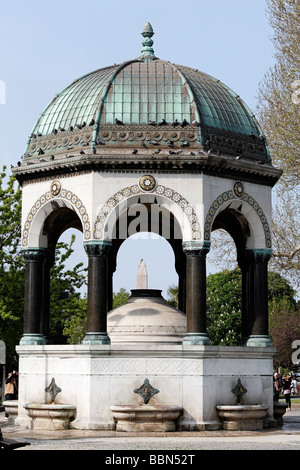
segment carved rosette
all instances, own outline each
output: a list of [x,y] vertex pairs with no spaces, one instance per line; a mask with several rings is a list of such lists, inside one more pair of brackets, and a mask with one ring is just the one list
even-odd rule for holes
[[236,182],[234,185],[234,194],[238,197],[242,197],[244,193],[244,187],[242,183],[240,182]]
[[156,186],[156,182],[155,178],[151,175],[145,175],[140,178],[139,183],[140,188],[144,191],[150,191],[150,192],[154,190]]

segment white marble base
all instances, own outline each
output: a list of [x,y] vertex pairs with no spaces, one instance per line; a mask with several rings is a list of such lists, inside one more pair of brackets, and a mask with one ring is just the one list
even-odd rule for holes
[[160,391],[150,399],[149,405],[180,406],[183,410],[177,426],[177,430],[212,430],[221,429],[222,425],[218,417],[216,405],[235,405],[235,395],[231,392],[239,377],[247,392],[244,398],[245,404],[254,404],[265,403],[268,407],[268,413],[273,413],[273,357],[275,349],[271,347],[226,347],[207,345],[165,345],[145,344],[127,345],[123,344],[107,345],[46,345],[16,346],[19,357],[19,402],[17,424],[30,428],[30,420],[24,407],[26,403],[47,403],[49,397],[45,390],[53,377],[62,391],[56,396],[55,403],[66,403],[76,406],[77,414],[76,419],[71,423],[71,427],[81,429],[115,429],[115,422],[110,406],[143,404],[142,398],[134,392],[148,378],[151,385]]

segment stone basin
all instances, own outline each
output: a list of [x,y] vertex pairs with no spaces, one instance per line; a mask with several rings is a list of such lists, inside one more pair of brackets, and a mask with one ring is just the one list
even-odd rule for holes
[[258,404],[256,405],[217,405],[217,411],[220,419],[223,425],[223,429],[230,430],[260,430],[264,428],[263,419],[265,417],[268,409],[268,405]]
[[288,405],[285,403],[278,402],[274,402],[273,405],[273,415],[278,425],[282,425],[283,423],[283,416],[285,413]]
[[65,404],[40,404],[31,403],[23,405],[29,417],[32,418],[31,425],[31,429],[48,430],[62,430],[70,428],[70,422],[74,420],[76,416],[76,406]]
[[121,405],[117,406],[111,406],[110,409],[116,422],[116,431],[143,431],[147,432],[164,431],[172,431],[176,430],[176,421],[181,414],[182,408],[178,406],[158,405]]
[[15,421],[18,416],[18,400],[7,400],[3,402],[3,405],[5,409],[5,412],[8,413],[9,417],[8,418],[8,424],[15,424]]

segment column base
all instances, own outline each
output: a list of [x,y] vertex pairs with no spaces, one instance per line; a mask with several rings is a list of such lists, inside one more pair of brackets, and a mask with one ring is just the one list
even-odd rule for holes
[[201,345],[210,344],[210,341],[207,334],[205,333],[187,333],[183,339],[182,342],[183,345]]
[[22,345],[45,345],[46,343],[45,337],[41,334],[24,334],[21,339],[19,344]]
[[250,335],[247,340],[245,344],[246,346],[263,347],[273,347],[272,342],[269,336],[267,335]]
[[110,344],[110,339],[107,333],[95,332],[90,332],[89,334],[88,332],[82,342],[82,344],[101,344],[105,345]]

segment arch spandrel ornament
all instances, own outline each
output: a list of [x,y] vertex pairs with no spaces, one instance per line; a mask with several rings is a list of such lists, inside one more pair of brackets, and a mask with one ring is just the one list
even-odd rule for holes
[[140,178],[139,183],[121,189],[109,198],[102,207],[96,218],[94,226],[93,235],[94,239],[104,239],[107,222],[110,215],[117,206],[131,197],[136,195],[140,195],[149,193],[166,198],[170,202],[175,204],[177,208],[179,208],[187,219],[189,223],[192,240],[201,240],[201,229],[199,221],[193,206],[178,192],[166,186],[158,184],[153,176],[149,175],[145,175]]
[[57,179],[51,182],[50,191],[48,191],[38,198],[30,210],[25,221],[22,232],[22,249],[28,246],[33,223],[40,210],[45,207],[49,203],[56,201],[58,202],[62,200],[77,214],[82,224],[84,240],[91,240],[91,226],[88,214],[86,209],[80,198],[73,192],[62,187],[60,182]]
[[258,217],[261,223],[262,229],[264,234],[265,244],[266,248],[271,248],[271,233],[267,218],[262,209],[256,200],[250,195],[244,191],[243,183],[237,182],[233,185],[233,190],[229,190],[222,193],[214,200],[207,212],[205,220],[204,229],[204,240],[210,241],[210,239],[213,222],[222,205],[226,204],[227,202],[234,201],[240,201],[250,206],[253,211]]

